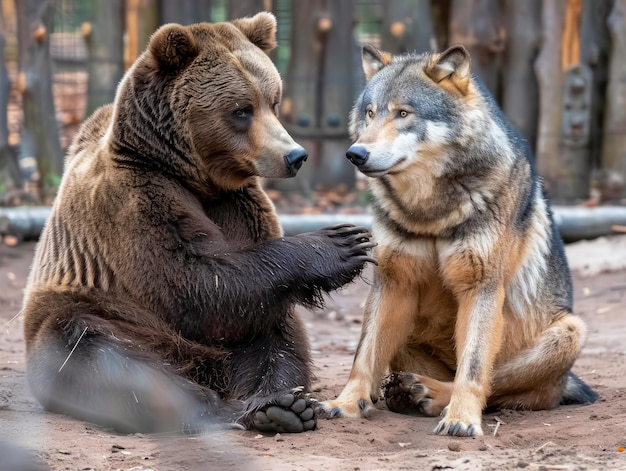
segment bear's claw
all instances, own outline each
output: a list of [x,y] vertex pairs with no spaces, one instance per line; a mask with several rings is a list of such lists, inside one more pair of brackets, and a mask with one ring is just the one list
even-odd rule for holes
[[269,433],[297,433],[316,429],[316,419],[315,412],[312,406],[313,401],[305,397],[301,392],[296,391],[282,395],[274,402],[256,411],[253,417],[253,424],[256,429],[262,432]]

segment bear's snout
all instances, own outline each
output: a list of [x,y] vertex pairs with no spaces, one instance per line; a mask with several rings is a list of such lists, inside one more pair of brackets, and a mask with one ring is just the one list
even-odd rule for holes
[[287,166],[292,175],[295,176],[301,167],[303,163],[307,159],[308,155],[307,151],[301,147],[297,147],[284,156],[284,159]]

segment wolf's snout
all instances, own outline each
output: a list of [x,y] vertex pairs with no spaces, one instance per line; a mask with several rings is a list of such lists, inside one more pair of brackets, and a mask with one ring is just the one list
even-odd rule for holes
[[305,149],[301,147],[297,147],[288,153],[284,158],[286,164],[292,175],[295,176],[302,165],[304,161],[306,161],[308,154]]
[[357,146],[353,145],[348,150],[346,153],[347,158],[356,166],[360,166],[364,164],[367,160],[369,156],[367,149],[361,146]]

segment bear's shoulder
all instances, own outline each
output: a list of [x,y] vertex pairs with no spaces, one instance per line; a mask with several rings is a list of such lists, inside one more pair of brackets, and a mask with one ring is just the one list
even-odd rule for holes
[[102,142],[111,124],[113,113],[113,104],[109,104],[100,107],[94,111],[90,117],[84,121],[77,133],[75,135],[68,149],[67,156],[68,162],[75,156],[85,151],[94,151]]

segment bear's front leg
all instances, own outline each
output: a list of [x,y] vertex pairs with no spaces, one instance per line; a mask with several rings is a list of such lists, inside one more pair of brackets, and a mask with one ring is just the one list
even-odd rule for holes
[[231,398],[243,400],[246,405],[244,413],[239,422],[247,428],[254,428],[265,433],[295,433],[316,429],[316,415],[312,405],[315,401],[308,396],[312,374],[309,344],[305,329],[300,320],[291,309],[284,316],[281,326],[276,325],[247,345],[234,349],[229,363],[231,380],[236,397]]

